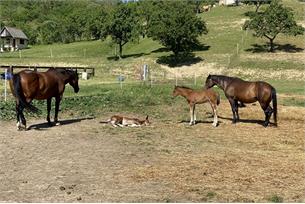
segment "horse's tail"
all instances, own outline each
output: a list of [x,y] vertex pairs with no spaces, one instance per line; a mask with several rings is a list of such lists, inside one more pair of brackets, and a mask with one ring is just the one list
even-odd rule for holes
[[271,94],[273,105],[273,111],[274,123],[277,127],[277,101],[276,92],[275,88],[272,87]]
[[22,107],[26,108],[32,112],[36,113],[40,110],[36,108],[36,107],[27,102],[23,93],[21,85],[21,79],[19,74],[14,74],[13,76],[13,80],[14,94],[17,99],[18,99],[19,103]]

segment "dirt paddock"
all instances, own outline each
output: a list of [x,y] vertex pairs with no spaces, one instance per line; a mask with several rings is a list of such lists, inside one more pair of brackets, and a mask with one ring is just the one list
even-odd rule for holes
[[[279,106],[279,128],[271,127],[265,128],[257,122],[263,118],[263,114],[259,107],[250,105],[246,108],[240,110],[242,121],[235,125],[231,124],[231,114],[228,104],[222,103],[220,107],[220,125],[216,128],[211,127],[212,117],[205,118],[204,107],[200,109],[199,123],[191,127],[185,122],[180,122],[181,119],[189,120],[188,113],[184,112],[182,116],[178,114],[166,119],[152,118],[152,126],[140,128],[114,128],[108,125],[98,123],[103,118],[87,119],[62,119],[62,125],[48,128],[43,120],[29,120],[30,130],[20,132],[16,131],[15,121],[7,122],[0,121],[0,202],[217,202],[269,202],[275,199],[281,199],[285,202],[305,202],[304,147],[304,122],[305,108]],[[178,112],[186,111],[182,107]]]

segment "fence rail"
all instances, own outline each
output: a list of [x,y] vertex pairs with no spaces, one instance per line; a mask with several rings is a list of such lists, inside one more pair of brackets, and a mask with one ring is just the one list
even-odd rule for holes
[[73,69],[81,72],[85,72],[92,75],[93,77],[95,74],[95,68],[89,67],[81,67],[65,66],[67,67],[61,66],[41,66],[19,65],[0,65],[0,69],[11,69],[12,73],[13,71],[13,69],[32,69],[36,70],[41,69],[48,69],[52,68],[59,69]]

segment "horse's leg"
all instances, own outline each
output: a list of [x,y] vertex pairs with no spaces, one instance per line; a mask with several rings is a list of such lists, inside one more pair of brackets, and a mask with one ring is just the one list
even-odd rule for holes
[[55,114],[54,119],[55,125],[60,125],[60,123],[58,121],[58,117],[59,107],[61,99],[61,96],[56,96],[55,101]]
[[47,121],[49,126],[51,126],[50,115],[51,108],[51,104],[52,98],[48,98],[47,101]]
[[[24,107],[20,105],[18,107],[19,111],[18,109],[19,113],[19,121],[21,121],[22,125],[24,126],[24,130],[28,129],[26,127],[26,120],[23,113]],[[20,128],[18,129],[22,128],[20,124],[20,122],[19,122]]]
[[229,102],[230,102],[231,108],[233,115],[233,119],[232,123],[236,123],[236,119],[235,110],[236,112],[235,102],[232,98],[228,98]]
[[260,102],[260,104],[265,114],[265,120],[263,126],[266,127],[268,126],[270,119],[271,116],[273,112],[273,110],[270,105],[266,105],[264,102]]
[[237,121],[239,121],[240,117],[239,119],[238,106],[239,108],[238,101],[236,100],[234,100],[234,102],[236,117]]
[[273,110],[270,105],[269,105],[265,111],[264,110],[265,114],[265,117],[266,115],[265,120],[264,126],[267,127],[270,121],[270,118],[273,112]]
[[19,106],[20,106],[16,100],[16,116],[17,122],[16,127],[17,125],[17,130],[20,130],[21,128],[21,123],[20,125],[21,120],[20,115],[20,110]]
[[194,104],[193,109],[193,124],[196,124],[196,119],[195,106],[197,104]]

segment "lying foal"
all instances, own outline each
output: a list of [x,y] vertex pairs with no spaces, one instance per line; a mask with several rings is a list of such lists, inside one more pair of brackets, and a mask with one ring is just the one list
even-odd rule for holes
[[195,106],[196,104],[200,104],[204,103],[209,102],[212,108],[214,116],[213,126],[216,127],[218,123],[217,110],[217,105],[219,105],[220,101],[220,99],[219,94],[211,89],[201,90],[194,90],[190,88],[181,86],[175,86],[173,93],[174,98],[175,97],[179,95],[185,97],[190,107],[190,115],[191,119],[190,121],[190,125],[194,125],[196,123]]
[[136,127],[149,125],[150,123],[148,119],[148,116],[146,116],[145,120],[141,120],[136,118],[131,118],[123,116],[115,115],[108,120],[107,119],[107,123],[109,123],[114,127],[123,127],[125,126]]

